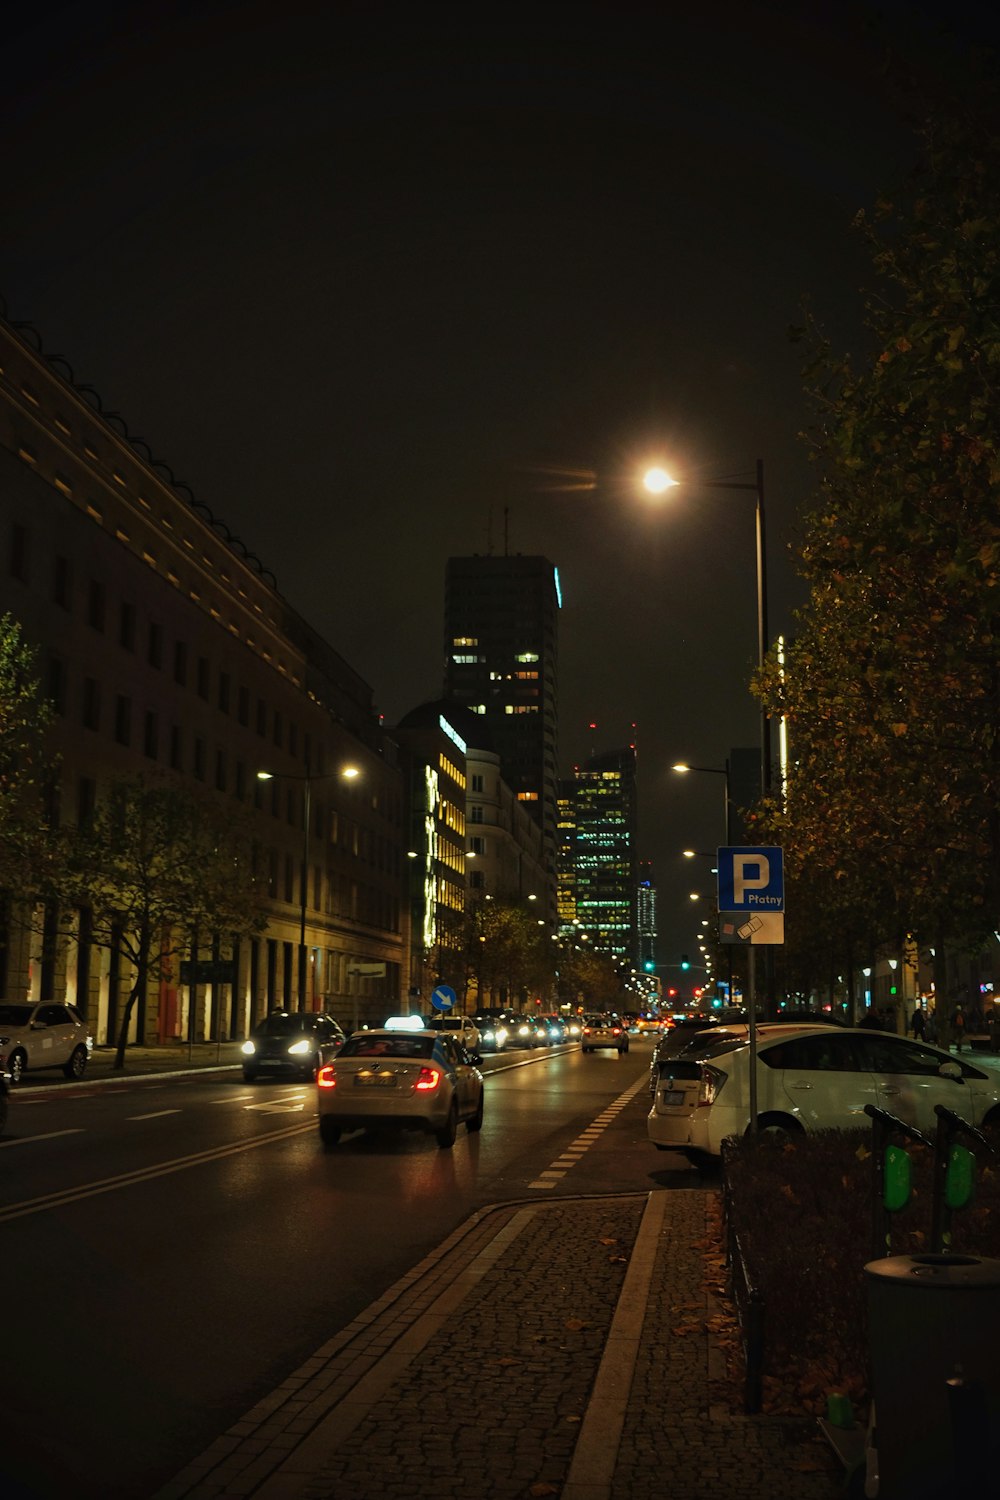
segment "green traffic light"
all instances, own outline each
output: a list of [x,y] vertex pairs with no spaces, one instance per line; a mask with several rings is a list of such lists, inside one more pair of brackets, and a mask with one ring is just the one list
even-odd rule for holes
[[690,963],[687,955],[682,953],[681,960],[681,967],[684,971],[690,968]]

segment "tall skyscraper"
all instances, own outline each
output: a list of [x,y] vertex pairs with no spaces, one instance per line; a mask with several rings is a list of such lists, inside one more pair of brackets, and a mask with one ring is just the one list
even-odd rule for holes
[[557,569],[544,556],[489,556],[454,557],[447,561],[445,585],[445,697],[484,717],[499,758],[503,778],[541,826],[549,885],[546,895],[546,916],[554,922],[556,913],[555,860],[557,813],[557,623],[560,600]]
[[657,892],[651,860],[644,860],[639,863],[639,874],[637,898],[638,955],[640,969],[645,973],[655,973],[657,926]]
[[575,812],[574,855],[577,917],[582,928],[591,935],[595,947],[633,965],[640,963],[637,900],[638,886],[636,847],[637,819],[636,760],[634,747],[592,756],[584,769],[575,769],[573,781]]

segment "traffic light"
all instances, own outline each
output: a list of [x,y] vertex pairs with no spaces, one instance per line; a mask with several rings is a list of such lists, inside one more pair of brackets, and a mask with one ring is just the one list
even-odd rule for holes
[[690,967],[690,962],[687,954],[681,954],[681,969],[687,971]]
[[655,972],[655,962],[650,959],[646,959],[643,966],[645,972],[650,973]]

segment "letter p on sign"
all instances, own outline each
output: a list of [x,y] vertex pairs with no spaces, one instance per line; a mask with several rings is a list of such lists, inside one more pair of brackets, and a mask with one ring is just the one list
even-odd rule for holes
[[744,904],[746,892],[765,889],[770,883],[770,860],[760,853],[746,854],[736,853],[733,860],[733,881],[735,902],[739,908]]

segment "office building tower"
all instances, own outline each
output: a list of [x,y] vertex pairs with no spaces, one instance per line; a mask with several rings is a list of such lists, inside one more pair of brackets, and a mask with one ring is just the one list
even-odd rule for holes
[[637,823],[636,762],[634,747],[592,756],[585,767],[574,771],[576,911],[581,928],[589,934],[596,948],[632,965],[639,964],[636,837]]
[[546,870],[545,917],[554,923],[556,911],[555,862],[557,815],[557,622],[560,601],[557,569],[545,557],[513,555],[450,558],[446,564],[444,696],[483,717],[499,759],[503,779],[541,827]]

